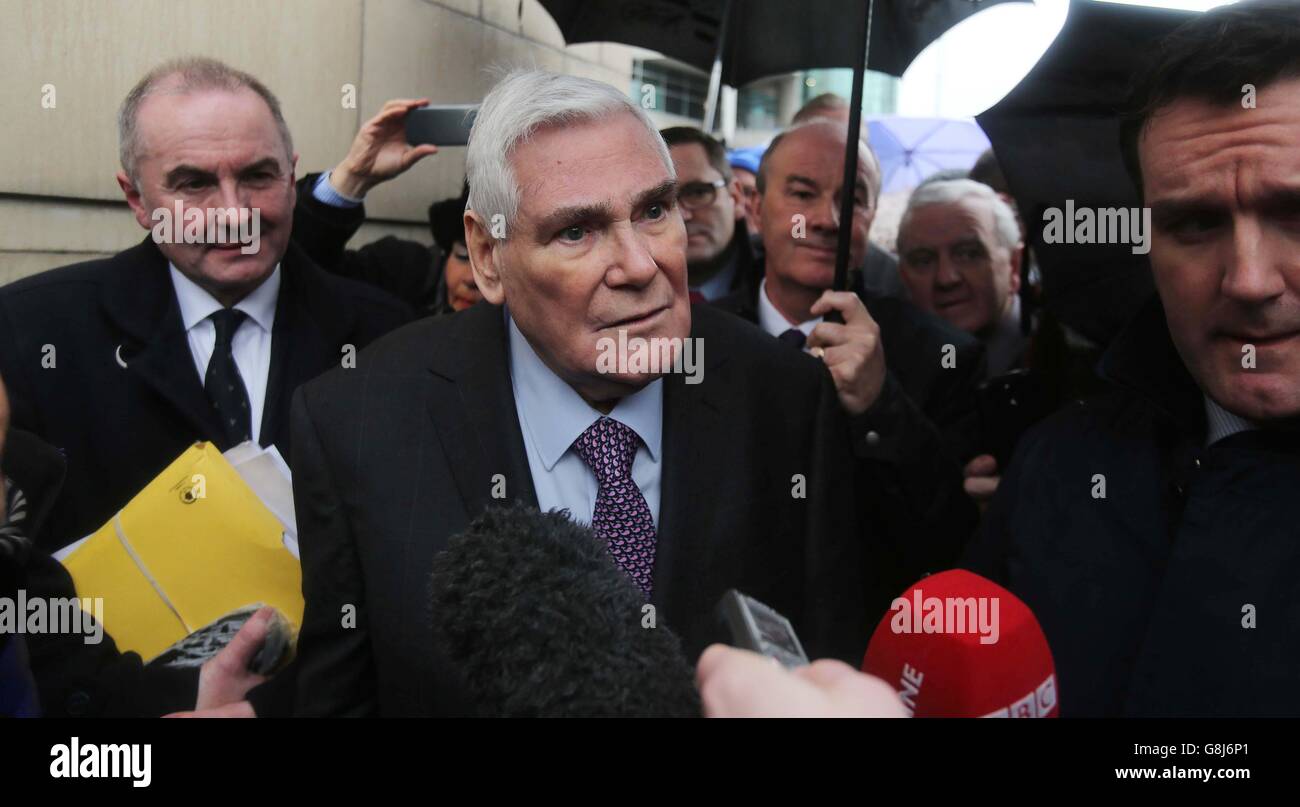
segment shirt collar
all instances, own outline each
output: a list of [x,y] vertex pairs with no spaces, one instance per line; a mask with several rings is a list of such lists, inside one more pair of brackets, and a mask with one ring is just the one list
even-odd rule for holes
[[772,336],[778,336],[792,328],[796,328],[803,332],[805,336],[809,336],[814,328],[822,321],[823,317],[817,317],[798,324],[791,323],[771,302],[766,292],[766,278],[764,277],[760,284],[758,299],[758,315],[760,327]]
[[[509,352],[512,383],[523,429],[537,448],[546,469],[550,471],[578,437],[603,414],[593,408],[571,387],[546,366],[506,311],[509,334]],[[658,461],[661,452],[663,379],[659,378],[620,401],[607,416],[633,429],[642,440],[653,459]]]
[[1204,400],[1207,422],[1207,433],[1205,445],[1209,446],[1218,441],[1238,433],[1257,429],[1256,425],[1250,421],[1224,409],[1205,394]]
[[[180,272],[172,263],[168,265],[180,309],[183,326],[188,331],[223,307],[211,294]],[[281,278],[278,263],[272,273],[252,292],[233,307],[243,312],[267,333],[272,333]]]

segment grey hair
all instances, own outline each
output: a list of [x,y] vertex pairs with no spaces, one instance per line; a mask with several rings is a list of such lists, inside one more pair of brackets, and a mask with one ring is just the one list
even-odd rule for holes
[[531,69],[511,71],[487,94],[479,108],[470,133],[466,156],[466,171],[470,190],[468,208],[489,219],[501,213],[508,225],[513,223],[519,210],[520,190],[510,160],[513,150],[541,128],[598,120],[621,113],[631,113],[646,130],[670,176],[675,180],[676,175],[670,154],[657,128],[643,109],[611,85],[590,79]]
[[902,232],[914,211],[921,207],[938,204],[951,204],[966,198],[974,197],[989,204],[993,212],[996,235],[1004,248],[1013,249],[1023,241],[1015,214],[1009,204],[991,188],[983,183],[968,179],[955,179],[930,182],[917,187],[910,196],[907,206],[899,222],[898,231]]
[[[119,155],[123,169],[134,183],[137,178],[136,171],[140,145],[137,124],[138,111],[145,98],[154,93],[185,94],[201,90],[215,89],[233,91],[246,88],[257,94],[267,105],[279,130],[288,158],[293,155],[293,142],[278,99],[262,82],[252,75],[229,66],[217,60],[204,57],[191,57],[166,62],[149,71],[130,91],[121,105],[118,115]],[[170,78],[176,81],[163,88]]]
[[[769,161],[781,142],[790,134],[798,130],[814,126],[829,126],[847,134],[847,124],[834,119],[823,117],[809,117],[795,123],[777,135],[769,144],[760,159],[759,167],[755,179],[756,188],[761,195],[766,190],[766,177]],[[867,140],[867,130],[865,126],[861,130],[859,141],[859,162],[868,166],[868,189],[871,203],[873,208],[878,200],[883,182],[881,165],[877,156]]]

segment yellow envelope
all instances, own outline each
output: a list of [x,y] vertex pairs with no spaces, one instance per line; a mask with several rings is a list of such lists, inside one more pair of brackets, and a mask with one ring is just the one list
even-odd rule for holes
[[150,660],[184,637],[236,609],[257,603],[275,606],[298,628],[304,611],[300,564],[283,545],[281,524],[211,443],[196,443],[146,486],[129,504],[64,560],[80,597],[103,597],[103,626],[121,651],[133,651]]

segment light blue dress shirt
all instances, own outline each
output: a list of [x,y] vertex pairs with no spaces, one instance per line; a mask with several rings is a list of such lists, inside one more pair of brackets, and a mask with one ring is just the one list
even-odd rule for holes
[[[571,387],[546,366],[506,311],[509,336],[510,372],[517,413],[540,510],[567,509],[575,522],[590,523],[599,486],[595,475],[571,447],[573,442],[602,415],[592,407]],[[632,478],[644,496],[657,529],[659,521],[662,457],[663,380],[658,379],[620,401],[607,416],[633,429],[642,440],[633,461]]]
[[330,172],[324,172],[318,178],[313,187],[313,197],[325,204],[335,207],[344,208],[353,208],[361,205],[363,200],[345,195],[335,189],[330,181]]

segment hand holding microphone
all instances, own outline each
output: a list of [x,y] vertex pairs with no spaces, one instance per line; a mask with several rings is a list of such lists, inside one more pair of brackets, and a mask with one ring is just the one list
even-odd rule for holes
[[706,717],[906,717],[907,713],[899,697],[885,681],[859,672],[837,660],[823,659],[789,671],[773,658],[715,643],[705,650],[697,664],[697,681]]

